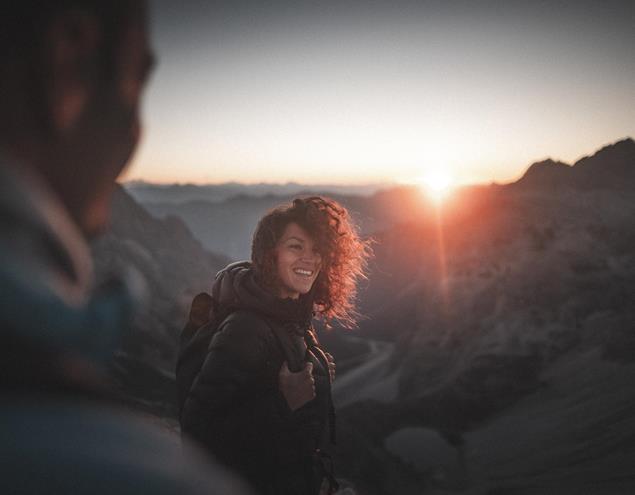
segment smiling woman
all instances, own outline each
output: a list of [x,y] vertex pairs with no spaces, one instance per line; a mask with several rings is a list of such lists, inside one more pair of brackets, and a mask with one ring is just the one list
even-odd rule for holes
[[275,250],[277,261],[277,273],[280,283],[279,292],[282,297],[298,299],[300,295],[309,292],[321,268],[321,254],[315,250],[314,241],[306,231],[296,223],[288,224]]
[[[337,486],[327,452],[335,439],[335,415],[331,394],[331,384],[335,376],[335,360],[319,344],[311,323],[314,315],[328,322],[337,321],[346,327],[354,324],[356,317],[354,302],[357,279],[364,277],[369,250],[368,242],[360,239],[346,209],[334,201],[320,197],[297,199],[271,211],[259,221],[252,244],[252,261],[234,263],[218,274],[212,290],[216,319],[211,325],[215,332],[200,371],[189,387],[181,414],[182,432],[203,445],[220,461],[249,480],[260,494],[314,495],[335,493]],[[197,333],[204,333],[207,326],[202,326]]]
[[[311,268],[313,262],[316,271],[309,295],[314,305],[316,315],[327,322],[334,320],[345,326],[354,325],[356,317],[354,303],[357,280],[363,276],[370,251],[369,242],[361,239],[346,209],[335,201],[320,196],[294,200],[291,205],[283,205],[271,211],[259,221],[252,244],[252,261],[256,279],[267,291],[282,297],[293,297],[284,289],[285,282],[290,282],[291,272],[297,268]],[[293,261],[287,250],[296,252]],[[320,260],[318,273],[314,257]],[[281,272],[286,272],[285,278],[281,278]],[[285,268],[289,262],[291,268]]]

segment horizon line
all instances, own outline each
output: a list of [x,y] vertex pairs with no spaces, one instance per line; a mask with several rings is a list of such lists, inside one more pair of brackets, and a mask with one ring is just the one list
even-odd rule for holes
[[[122,185],[141,183],[153,186],[195,186],[199,187],[236,185],[245,186],[285,186],[294,185],[312,187],[377,187],[381,188],[405,186],[409,185],[414,186],[420,182],[416,176],[408,178],[394,178],[390,180],[385,180],[365,182],[304,182],[296,180],[290,180],[283,182],[271,182],[260,180],[249,181],[229,180],[216,182],[174,181],[155,181],[142,178],[120,179],[116,181]],[[494,179],[479,181],[458,181],[453,184],[453,188],[476,186],[501,185],[511,184],[521,179],[534,164],[550,161],[562,163],[568,166],[572,167],[582,159],[593,156],[606,148],[628,141],[633,142],[633,138],[627,135],[599,147],[589,154],[581,154],[572,164],[550,155],[539,159],[533,159],[522,172],[513,179],[499,180]]]

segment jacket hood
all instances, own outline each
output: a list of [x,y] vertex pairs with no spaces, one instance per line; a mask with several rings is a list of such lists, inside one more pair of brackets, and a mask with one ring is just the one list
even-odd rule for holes
[[234,262],[217,273],[212,289],[212,297],[221,308],[229,310],[244,309],[255,311],[278,320],[299,323],[307,323],[311,321],[313,308],[311,291],[305,295],[301,295],[299,299],[282,299],[265,290],[256,282],[252,265],[249,261]]

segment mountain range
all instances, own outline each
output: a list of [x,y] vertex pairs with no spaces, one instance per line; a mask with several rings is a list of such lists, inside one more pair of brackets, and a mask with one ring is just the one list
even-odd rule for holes
[[155,219],[122,188],[118,188],[114,195],[112,209],[112,225],[110,231],[92,245],[98,280],[107,280],[111,277],[124,275],[140,282],[144,301],[136,317],[133,327],[117,353],[113,369],[113,375],[126,400],[143,409],[173,417],[175,413],[174,378],[173,374],[179,330],[183,327],[192,298],[196,293],[209,289],[215,273],[228,263],[228,258],[208,252],[192,234],[182,220],[176,217]]
[[515,186],[527,188],[536,187],[542,188],[559,187],[578,189],[609,189],[631,191],[635,188],[635,168],[632,161],[635,144],[630,137],[604,147],[591,156],[583,157],[572,165],[549,159],[532,164]]
[[[189,192],[189,197],[197,197],[201,199],[177,202],[168,188],[164,195],[153,185],[151,196],[129,186],[128,191],[151,213],[160,218],[171,215],[181,218],[207,249],[224,254],[234,260],[248,259],[250,255],[251,236],[259,218],[272,208],[282,203],[290,201],[297,193],[271,194],[262,195],[259,186],[244,186],[241,194],[218,200],[215,195],[207,196],[208,186],[186,186],[197,193]],[[592,189],[609,189],[619,191],[635,190],[635,173],[631,164],[634,142],[628,138],[600,150],[592,156],[583,158],[571,166],[548,159],[531,165],[521,179],[514,183],[502,187],[525,190],[558,188],[571,190]],[[339,201],[350,209],[364,234],[370,235],[390,225],[428,215],[433,207],[418,187],[404,186],[377,190],[372,194],[341,194],[341,189],[328,189],[327,195]],[[481,186],[462,188],[455,192],[457,196],[469,194],[465,192],[474,189],[481,190]],[[296,190],[301,191],[304,186],[297,185]]]
[[[358,302],[363,317],[356,331],[320,329],[320,337],[336,358],[339,372],[333,390],[338,412],[337,472],[349,494],[464,494],[629,493],[635,490],[635,313],[635,141],[626,138],[570,165],[546,159],[533,165],[513,184],[465,187],[454,192],[441,206],[427,200],[417,188],[390,188],[367,196],[332,195],[349,208],[365,236],[374,238],[374,252],[368,280],[362,284]],[[115,204],[112,233],[95,247],[100,272],[131,261],[150,286],[150,303],[126,348],[120,351],[115,371],[123,389],[135,405],[165,417],[175,412],[168,406],[178,330],[186,316],[188,298],[210,284],[211,274],[229,260],[247,256],[251,230],[262,213],[290,196],[240,196],[218,201],[138,203],[121,189]]]
[[[545,161],[534,166],[514,185],[467,188],[444,205],[436,216],[424,216],[375,233],[375,258],[367,287],[362,295],[362,312],[367,315],[355,337],[364,335],[390,343],[375,352],[367,351],[363,373],[351,372],[334,385],[335,396],[340,405],[341,442],[337,460],[362,493],[431,493],[628,493],[635,488],[631,467],[635,459],[635,248],[635,198],[631,171],[635,169],[635,143],[626,139],[570,166]],[[590,170],[609,179],[588,180]]]
[[369,195],[386,186],[382,184],[350,185],[320,184],[309,185],[291,182],[283,184],[269,183],[246,184],[231,182],[227,183],[198,185],[194,184],[156,184],[143,181],[131,181],[124,184],[125,189],[138,201],[142,203],[182,203],[194,201],[201,201],[220,202],[235,196],[253,196],[258,197],[271,195],[278,196],[285,196],[299,194],[306,194],[329,193],[351,195]]

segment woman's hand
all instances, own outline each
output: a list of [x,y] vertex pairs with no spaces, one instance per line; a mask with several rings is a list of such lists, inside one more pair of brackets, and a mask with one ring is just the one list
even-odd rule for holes
[[334,381],[336,373],[336,365],[334,359],[334,358],[330,353],[326,352],[325,353],[327,359],[331,384]]
[[315,398],[315,382],[312,374],[313,366],[312,362],[307,362],[303,370],[296,373],[289,371],[288,364],[285,360],[280,370],[278,380],[279,388],[291,410],[294,411],[302,406],[311,400]]

